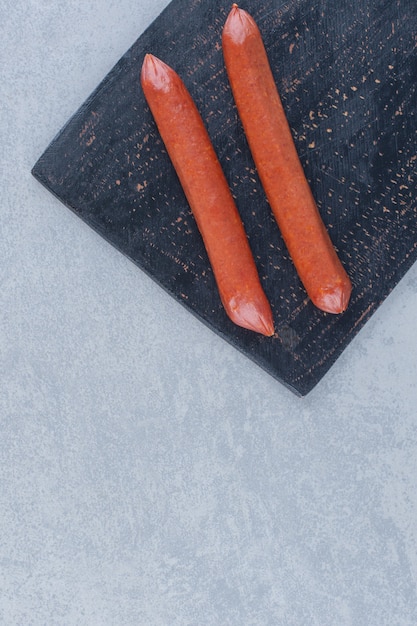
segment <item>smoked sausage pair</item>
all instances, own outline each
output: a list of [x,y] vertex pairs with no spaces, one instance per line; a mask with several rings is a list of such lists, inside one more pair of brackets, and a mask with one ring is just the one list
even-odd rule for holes
[[[275,84],[259,29],[251,16],[234,4],[223,28],[222,43],[225,65],[235,102],[264,191],[299,276],[312,302],[323,311],[337,314],[346,310],[351,292],[351,283],[337,255],[321,218],[299,160],[282,104]],[[147,53],[142,66],[141,83],[147,101],[179,178],[205,244],[223,305],[230,318],[240,326],[271,337],[274,332],[271,308],[263,290],[243,226],[223,172],[200,115],[182,80],[169,66]]]

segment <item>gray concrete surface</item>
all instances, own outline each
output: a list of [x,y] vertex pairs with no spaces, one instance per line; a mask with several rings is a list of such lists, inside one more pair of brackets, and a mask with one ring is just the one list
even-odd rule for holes
[[297,398],[186,312],[131,263],[90,230],[31,177],[30,170],[51,139],[137,37],[165,6],[165,1],[3,0],[0,10],[1,55],[0,328],[0,623],[5,625],[196,626],[415,626],[417,619],[417,266],[413,267],[315,390],[303,399]]

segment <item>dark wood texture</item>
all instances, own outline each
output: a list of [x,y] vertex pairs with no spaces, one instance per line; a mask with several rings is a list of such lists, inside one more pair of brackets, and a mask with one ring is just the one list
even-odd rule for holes
[[[330,235],[354,284],[349,310],[339,317],[320,312],[307,298],[283,244],[258,179],[236,111],[224,69],[220,34],[231,4],[214,0],[174,0],[127,52],[49,146],[33,168],[33,175],[80,217],[139,266],[202,321],[296,393],[303,396],[316,385],[344,349],[417,258],[416,139],[417,52],[416,47],[417,3],[413,0],[348,0],[248,1],[241,5],[253,15],[261,30],[302,163]],[[277,333],[272,340],[239,328],[228,320],[220,302],[203,244],[178,181],[141,92],[139,74],[145,52],[151,52],[172,66],[182,77],[201,112],[241,213],[265,290],[273,307]]]

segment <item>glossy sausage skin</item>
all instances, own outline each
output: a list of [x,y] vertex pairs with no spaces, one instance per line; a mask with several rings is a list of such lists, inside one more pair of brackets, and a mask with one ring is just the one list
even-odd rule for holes
[[235,324],[267,336],[274,335],[272,311],[268,300],[262,288],[257,270],[242,222],[222,169],[200,115],[182,80],[174,70],[153,55],[146,54],[141,73],[141,83],[146,99],[191,208],[208,254],[223,305],[229,317]]
[[274,80],[259,29],[251,16],[234,4],[224,26],[222,38],[224,61],[237,108],[261,182],[286,245],[301,280],[311,300],[318,308],[330,313],[341,313],[346,309],[351,295],[351,283],[337,255],[318,210],[298,157],[289,126]]

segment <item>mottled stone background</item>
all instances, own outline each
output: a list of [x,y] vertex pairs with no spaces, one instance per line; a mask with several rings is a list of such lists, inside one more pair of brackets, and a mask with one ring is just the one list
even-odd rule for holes
[[52,138],[167,2],[26,0],[3,0],[0,10],[1,57],[0,322],[0,623],[5,625],[216,626],[414,626],[417,622],[417,266],[413,267],[316,388],[305,399],[299,399],[205,327],[40,186],[29,171]]

